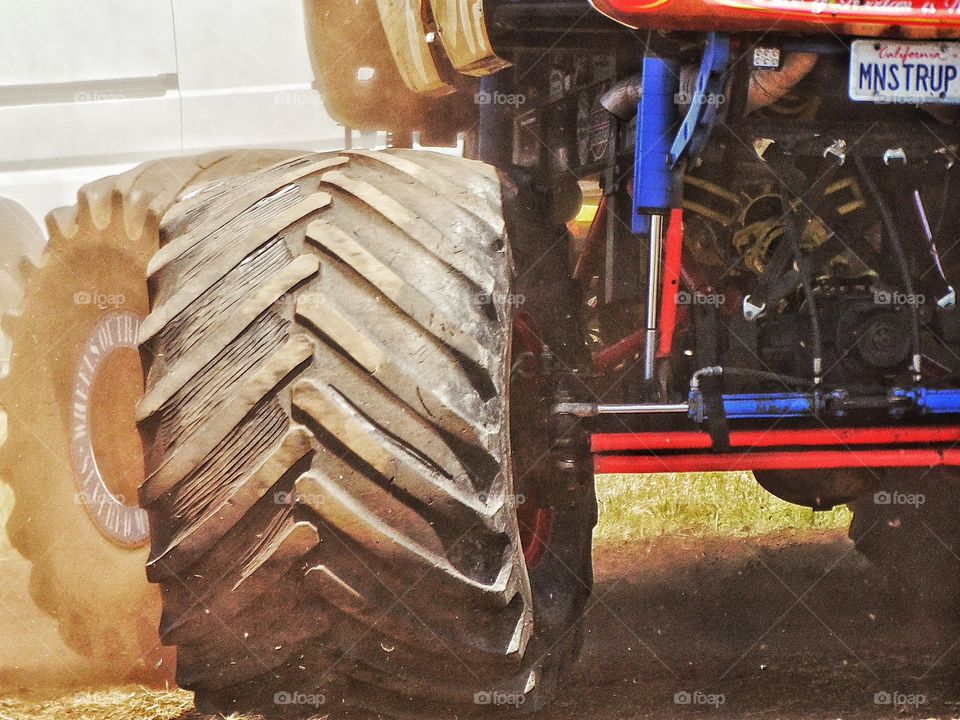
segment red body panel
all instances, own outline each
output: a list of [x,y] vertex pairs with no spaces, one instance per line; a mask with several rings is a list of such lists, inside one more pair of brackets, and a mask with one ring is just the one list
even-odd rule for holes
[[771,30],[816,33],[828,32],[853,35],[878,36],[896,34],[912,38],[954,37],[960,35],[960,2],[956,0],[865,0],[862,4],[856,0],[825,2],[810,0],[591,0],[592,4],[602,13],[629,27],[704,31],[708,30],[729,31]]

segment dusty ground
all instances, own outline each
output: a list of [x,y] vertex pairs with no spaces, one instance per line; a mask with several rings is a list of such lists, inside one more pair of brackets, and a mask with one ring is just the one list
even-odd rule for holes
[[546,718],[590,717],[599,720],[619,718],[666,718],[706,715],[718,718],[805,718],[960,717],[960,704],[954,703],[948,667],[960,667],[953,643],[960,641],[960,629],[926,621],[914,608],[905,607],[900,593],[888,587],[875,569],[862,560],[842,533],[834,531],[740,539],[663,540],[601,552],[598,562],[598,592],[589,615],[588,641],[572,686]]
[[[856,553],[838,531],[810,531],[749,539],[664,538],[602,549],[597,555],[597,594],[587,616],[587,640],[582,660],[555,706],[541,716],[547,720],[710,717],[719,718],[936,718],[960,717],[960,705],[953,705],[948,665],[960,666],[960,660],[944,653],[960,638],[960,631],[921,621]],[[24,564],[7,551],[0,553],[0,686],[0,719],[87,720],[195,720],[187,693],[150,691],[137,687],[107,688],[85,674],[82,664],[59,644],[52,624],[33,610],[23,591]],[[901,705],[874,701],[897,698]]]
[[[46,684],[53,679],[65,686],[85,682],[90,676],[80,658],[67,649],[60,640],[54,621],[38,610],[29,598],[28,585],[30,566],[10,545],[4,532],[0,531],[0,687],[9,691],[14,688]],[[8,487],[0,482],[0,529],[4,525],[12,497]],[[0,702],[0,717],[5,719],[3,706]]]

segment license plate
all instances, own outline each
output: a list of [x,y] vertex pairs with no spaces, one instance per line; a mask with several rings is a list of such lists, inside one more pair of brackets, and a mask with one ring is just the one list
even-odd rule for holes
[[960,43],[942,42],[909,42],[878,40],[857,40],[852,43],[849,82],[849,96],[852,100],[896,104],[941,103],[960,104]]

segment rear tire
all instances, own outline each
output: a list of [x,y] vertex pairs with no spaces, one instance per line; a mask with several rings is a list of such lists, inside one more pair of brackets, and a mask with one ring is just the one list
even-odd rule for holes
[[[45,238],[42,231],[27,210],[12,200],[0,197],[0,318],[7,316],[16,317],[21,313],[26,277],[34,273],[45,244]],[[8,375],[12,343],[0,326],[0,380]]]
[[497,171],[480,163],[415,151],[316,155],[303,161],[306,175],[292,182],[254,174],[216,201],[195,205],[190,228],[164,222],[165,245],[151,263],[151,314],[142,329],[142,354],[148,367],[146,393],[138,409],[147,455],[147,477],[140,494],[153,531],[148,576],[161,586],[164,604],[160,636],[178,649],[177,684],[195,691],[197,707],[226,713],[254,709],[305,714],[336,704],[410,715],[501,709],[533,710],[549,698],[579,642],[578,620],[590,589],[590,537],[595,516],[592,502],[557,509],[546,553],[534,569],[526,567],[517,516],[519,476],[511,465],[509,409],[512,311],[511,213],[529,210],[513,184],[503,196]]
[[849,533],[857,548],[866,558],[885,571],[889,580],[899,592],[927,610],[937,611],[939,606],[946,615],[951,615],[960,597],[960,474],[953,468],[912,469],[897,468],[876,471],[882,479],[878,490],[849,504],[853,513]]
[[960,475],[956,468],[943,467],[928,469],[899,468],[880,471],[882,479],[879,491],[849,504],[854,513],[849,533],[857,549],[880,570],[890,595],[896,602],[890,611],[894,626],[909,636],[930,638],[944,651],[950,653],[952,659],[943,661],[944,667],[959,667],[954,644],[960,616]]
[[[160,683],[173,675],[173,653],[160,645],[156,629],[160,613],[159,593],[145,578],[147,518],[136,506],[136,491],[142,479],[142,453],[133,413],[143,385],[136,345],[136,320],[147,312],[146,264],[159,245],[159,219],[182,192],[266,165],[292,153],[217,153],[196,157],[155,161],[80,188],[77,206],[53,211],[47,218],[50,240],[40,262],[18,264],[25,289],[20,313],[4,316],[3,329],[14,346],[9,377],[0,384],[0,404],[8,413],[9,437],[0,454],[0,475],[11,484],[15,499],[7,530],[14,547],[31,562],[30,591],[37,606],[54,617],[63,640],[71,649],[91,660],[95,669],[125,679]],[[77,413],[77,401],[86,397],[86,412]],[[92,437],[89,447],[79,437]],[[35,246],[28,257],[38,258]]]

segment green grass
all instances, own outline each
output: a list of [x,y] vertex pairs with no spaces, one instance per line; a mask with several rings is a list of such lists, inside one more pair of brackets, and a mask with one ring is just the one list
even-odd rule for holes
[[600,517],[594,538],[599,543],[615,543],[625,540],[639,540],[661,535],[718,536],[754,536],[792,530],[815,529],[846,529],[851,515],[844,505],[824,513],[787,503],[770,494],[757,484],[750,473],[661,474],[647,475],[603,475],[596,478]]

